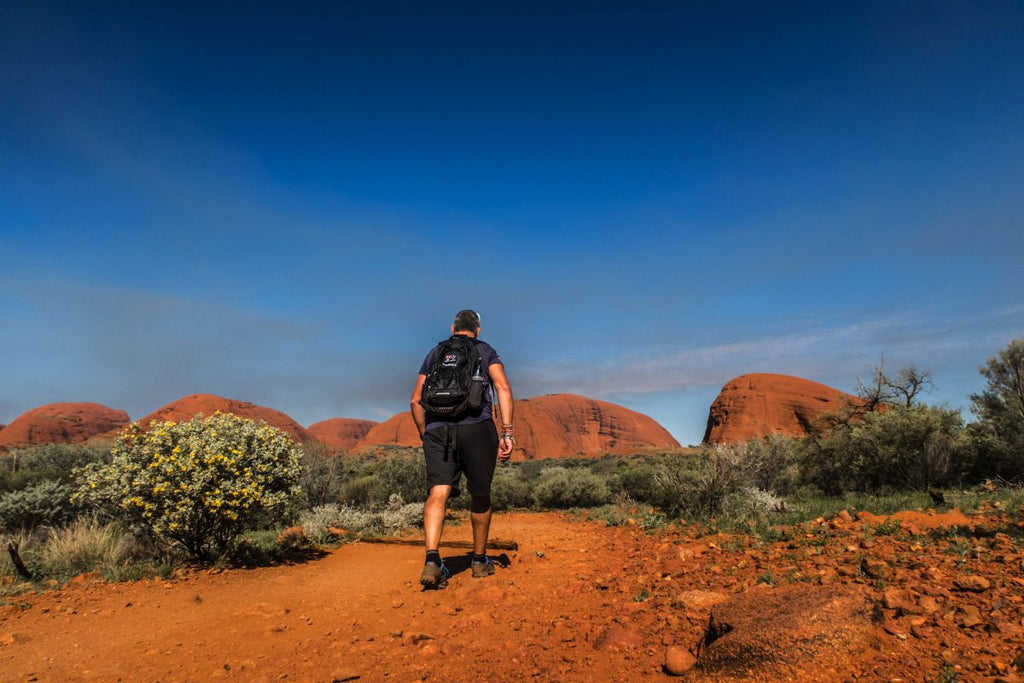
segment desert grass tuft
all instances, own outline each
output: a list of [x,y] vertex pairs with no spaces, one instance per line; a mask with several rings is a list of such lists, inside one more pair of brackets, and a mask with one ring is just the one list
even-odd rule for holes
[[115,525],[101,523],[93,517],[83,517],[65,527],[51,529],[45,542],[40,549],[38,560],[42,573],[51,578],[62,580],[84,573],[95,571],[106,572],[132,559],[132,539]]

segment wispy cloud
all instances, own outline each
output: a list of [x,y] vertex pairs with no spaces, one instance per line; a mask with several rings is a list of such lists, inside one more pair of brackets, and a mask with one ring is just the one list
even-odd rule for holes
[[[787,334],[747,338],[725,343],[689,348],[664,349],[651,348],[593,363],[579,361],[531,365],[519,373],[531,393],[568,391],[593,396],[674,392],[703,387],[718,387],[737,375],[758,372],[791,374],[850,389],[858,376],[863,376],[884,357],[888,367],[900,367],[912,363],[939,373],[980,352],[990,354],[1020,331],[1020,312],[1005,309],[954,322],[937,322],[932,318],[914,316],[878,318],[842,326],[799,329]],[[971,369],[978,361],[972,360],[966,363]]]

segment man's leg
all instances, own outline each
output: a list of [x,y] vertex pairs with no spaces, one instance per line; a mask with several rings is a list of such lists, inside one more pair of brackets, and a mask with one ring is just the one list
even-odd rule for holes
[[451,486],[443,485],[436,485],[431,488],[424,506],[424,520],[426,555],[424,566],[420,579],[420,584],[427,588],[444,588],[447,584],[449,573],[440,556],[438,549],[445,516],[447,500],[451,491]]
[[436,485],[431,488],[424,506],[423,520],[425,533],[426,551],[437,550],[439,546],[446,512],[446,506],[451,490],[451,486],[441,485]]
[[474,556],[482,556],[486,554],[486,546],[492,514],[490,496],[471,495],[471,519],[473,535]]
[[486,557],[486,548],[492,516],[490,492],[496,461],[498,444],[496,431],[492,422],[488,421],[483,423],[461,427],[459,434],[459,446],[462,454],[463,466],[467,479],[467,487],[471,496],[470,510],[474,542],[474,551],[471,566],[473,578],[480,578],[494,574],[494,565],[492,560]]

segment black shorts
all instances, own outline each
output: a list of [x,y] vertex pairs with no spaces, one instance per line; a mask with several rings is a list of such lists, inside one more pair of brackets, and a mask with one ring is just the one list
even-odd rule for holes
[[480,423],[468,425],[448,425],[434,428],[424,434],[423,447],[426,463],[428,496],[434,485],[447,485],[453,487],[450,496],[454,498],[461,494],[458,486],[461,473],[465,472],[469,493],[475,496],[489,496],[497,458],[498,438],[494,424],[490,419]]

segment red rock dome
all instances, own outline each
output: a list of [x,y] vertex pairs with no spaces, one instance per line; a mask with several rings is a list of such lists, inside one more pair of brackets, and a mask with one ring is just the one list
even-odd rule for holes
[[[597,456],[606,453],[624,453],[651,447],[679,447],[678,442],[662,427],[650,417],[618,405],[570,394],[555,394],[515,401],[516,445],[512,459],[521,460],[545,458]],[[353,450],[365,450],[384,444],[411,446],[422,445],[410,413],[401,413],[373,428]]]
[[224,398],[219,396],[206,394],[195,394],[177,400],[160,408],[139,420],[139,424],[145,427],[154,420],[179,422],[191,420],[197,414],[209,416],[217,412],[233,414],[237,416],[258,421],[265,421],[268,425],[283,430],[302,444],[312,439],[304,428],[287,415],[279,411],[247,402]]
[[373,428],[377,423],[372,421],[347,418],[333,418],[310,425],[306,430],[312,438],[324,444],[331,450],[349,450]]
[[850,402],[858,402],[857,397],[819,383],[797,377],[773,374],[747,374],[727,382],[711,406],[704,441],[709,444],[740,443],[752,438],[762,438],[769,435],[780,435],[788,437],[802,437],[812,433],[816,420],[826,412],[838,412]]
[[0,431],[0,451],[49,443],[79,443],[94,437],[119,430],[131,421],[127,412],[95,403],[76,402],[47,404],[31,410],[18,417]]
[[680,445],[663,427],[650,417],[619,405],[571,394],[554,394],[516,402],[515,415],[517,444],[513,454],[514,459],[521,460],[556,457],[595,456],[607,453],[627,453],[642,449],[656,447],[676,448]]
[[377,445],[421,446],[421,442],[414,422],[409,412],[404,412],[396,415],[383,422],[376,425],[353,447],[352,451],[360,451],[371,450]]

